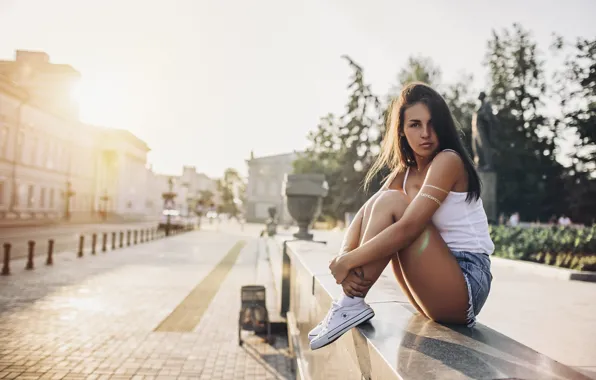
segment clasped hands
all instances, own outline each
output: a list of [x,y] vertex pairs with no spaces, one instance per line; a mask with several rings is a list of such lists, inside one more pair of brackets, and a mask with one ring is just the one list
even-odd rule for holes
[[362,268],[356,268],[352,269],[348,267],[345,258],[345,254],[342,254],[332,259],[329,265],[331,272],[335,279],[337,284],[341,284],[345,294],[351,297],[364,297],[372,285],[372,281],[365,280]]

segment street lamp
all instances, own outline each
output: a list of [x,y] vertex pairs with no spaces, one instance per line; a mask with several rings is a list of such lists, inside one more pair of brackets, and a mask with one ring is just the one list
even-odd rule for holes
[[171,213],[168,211],[170,207],[174,205],[174,200],[177,194],[173,190],[174,181],[171,176],[168,180],[168,187],[169,191],[162,193],[162,197],[164,201],[164,210],[166,213],[166,224],[165,231],[167,237],[170,233],[171,223]]
[[76,194],[72,189],[71,186],[72,186],[70,181],[67,181],[66,186],[66,190],[64,194],[65,204],[65,212],[64,217],[66,221],[70,221],[70,198]]
[[104,193],[103,196],[100,197],[100,200],[102,204],[101,216],[103,221],[106,221],[107,219],[107,214],[108,210],[107,209],[107,205],[109,198],[109,197],[107,194],[107,189],[104,189]]

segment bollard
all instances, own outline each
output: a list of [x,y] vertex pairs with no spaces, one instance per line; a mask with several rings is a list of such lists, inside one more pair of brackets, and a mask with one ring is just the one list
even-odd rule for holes
[[10,256],[11,244],[9,243],[4,243],[3,247],[4,249],[3,265],[1,275],[10,275]]
[[130,241],[131,236],[131,232],[129,229],[127,232],[127,244],[125,245],[130,246],[131,240]]
[[134,230],[134,243],[136,246],[137,242],[138,232],[137,230]]
[[104,232],[103,234],[102,243],[102,252],[106,252],[107,250],[107,233]]
[[141,229],[140,232],[140,243],[143,243],[144,241],[144,230]]
[[79,258],[83,257],[84,241],[84,235],[80,235],[79,240],[78,256]]
[[116,233],[114,232],[112,232],[112,242],[111,249],[114,250],[116,249]]
[[53,239],[49,239],[48,242],[48,254],[47,256],[46,265],[53,265],[53,255],[54,241]]
[[91,246],[92,244],[91,250],[91,254],[94,255],[96,254],[96,248],[97,238],[97,234],[95,233],[93,234],[92,235],[92,241]]
[[30,240],[29,242],[28,240],[28,255],[27,262],[25,268],[25,269],[30,270],[34,269],[34,263],[33,259],[34,257],[35,241]]
[[123,246],[124,236],[124,232],[121,231],[119,234],[119,247],[122,248]]
[[152,229],[147,229],[147,233],[149,237],[149,240],[153,240],[152,231]]

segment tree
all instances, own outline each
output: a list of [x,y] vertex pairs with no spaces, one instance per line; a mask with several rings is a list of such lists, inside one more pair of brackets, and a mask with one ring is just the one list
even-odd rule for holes
[[443,95],[461,132],[461,137],[468,152],[471,156],[472,148],[471,129],[472,119],[476,103],[474,95],[471,93],[473,78],[472,74],[462,74],[456,82],[448,85]]
[[[348,88],[350,92],[345,113],[340,118],[330,114],[323,118],[315,131],[308,134],[311,145],[294,163],[294,169],[296,173],[312,172],[325,174],[329,187],[329,193],[323,202],[323,215],[342,220],[346,212],[356,212],[368,198],[368,193],[363,191],[363,179],[375,156],[379,151],[379,145],[384,129],[384,113],[379,98],[373,94],[370,86],[364,82],[362,68],[349,57],[343,56],[353,71]],[[378,180],[369,189],[374,192],[381,186]]]
[[438,87],[441,83],[442,74],[440,69],[433,61],[430,57],[420,56],[411,56],[408,59],[405,67],[400,70],[397,76],[397,84],[392,86],[389,91],[388,98],[389,101],[400,93],[404,86],[412,82],[421,82],[427,84],[432,87]]
[[[308,138],[311,143],[310,147],[294,161],[294,172],[299,173],[319,173],[324,174],[329,185],[329,194],[323,201],[323,215],[342,220],[345,212],[355,212],[367,200],[371,193],[375,192],[380,188],[382,180],[389,174],[386,169],[377,175],[366,193],[362,185],[366,174],[380,150],[380,144],[385,131],[387,106],[382,104],[378,96],[372,93],[370,86],[364,80],[362,68],[349,57],[344,56],[353,71],[348,88],[349,96],[345,113],[339,117],[329,114],[322,118],[315,131],[310,132]],[[447,87],[445,97],[456,119],[461,125],[465,140],[470,147],[471,120],[475,102],[469,92],[470,76],[463,76],[461,80]],[[399,84],[390,91],[398,92],[406,84],[412,81],[422,81],[433,86],[440,86],[441,74],[440,69],[428,57],[409,57],[407,66],[398,74]]]
[[212,191],[208,190],[200,190],[198,196],[199,194],[198,200],[200,204],[204,205],[208,205],[212,203],[213,203],[213,199],[215,195]]
[[593,223],[596,216],[596,75],[596,39],[590,40],[581,38],[571,45],[559,38],[556,41],[556,50],[571,50],[565,61],[565,70],[559,74],[559,89],[561,107],[564,114],[558,125],[563,129],[571,129],[576,136],[575,148],[571,155],[573,164],[567,172],[567,202],[572,220],[578,222]]
[[491,39],[488,43],[486,58],[490,79],[490,96],[497,111],[497,116],[500,125],[491,133],[494,138],[492,144],[496,149],[494,160],[498,177],[497,194],[498,209],[507,213],[518,211],[526,220],[546,220],[554,214],[559,214],[563,207],[562,198],[562,179],[563,167],[556,161],[555,126],[540,111],[543,104],[541,97],[547,87],[537,47],[530,34],[518,24],[514,24],[512,30],[494,31]]
[[219,208],[220,212],[228,214],[233,217],[237,217],[240,211],[238,194],[243,187],[243,182],[240,176],[236,170],[231,168],[229,168],[224,171],[224,176],[217,183],[218,192],[220,193],[221,203]]

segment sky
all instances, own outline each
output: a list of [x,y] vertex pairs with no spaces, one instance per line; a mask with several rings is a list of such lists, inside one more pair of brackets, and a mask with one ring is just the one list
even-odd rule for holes
[[411,55],[429,56],[441,67],[444,82],[454,81],[462,72],[473,73],[475,90],[480,91],[486,83],[486,72],[482,64],[490,33],[518,22],[532,32],[541,49],[546,52],[555,32],[569,39],[596,36],[596,0],[528,0],[524,1],[442,0],[410,1],[384,0],[251,0],[101,0],[0,0],[0,59],[13,59],[16,49],[45,51],[52,62],[70,64],[83,74],[77,93],[83,121],[108,127],[129,129],[150,146],[149,162],[157,173],[180,174],[183,165],[191,165],[210,176],[221,176],[225,168],[232,167],[246,174],[246,161],[252,151],[258,157],[306,149],[308,132],[316,128],[319,118],[330,112],[341,114],[346,103],[349,68],[341,56],[347,54],[364,68],[365,79],[377,94],[382,95],[395,83],[397,74]]

